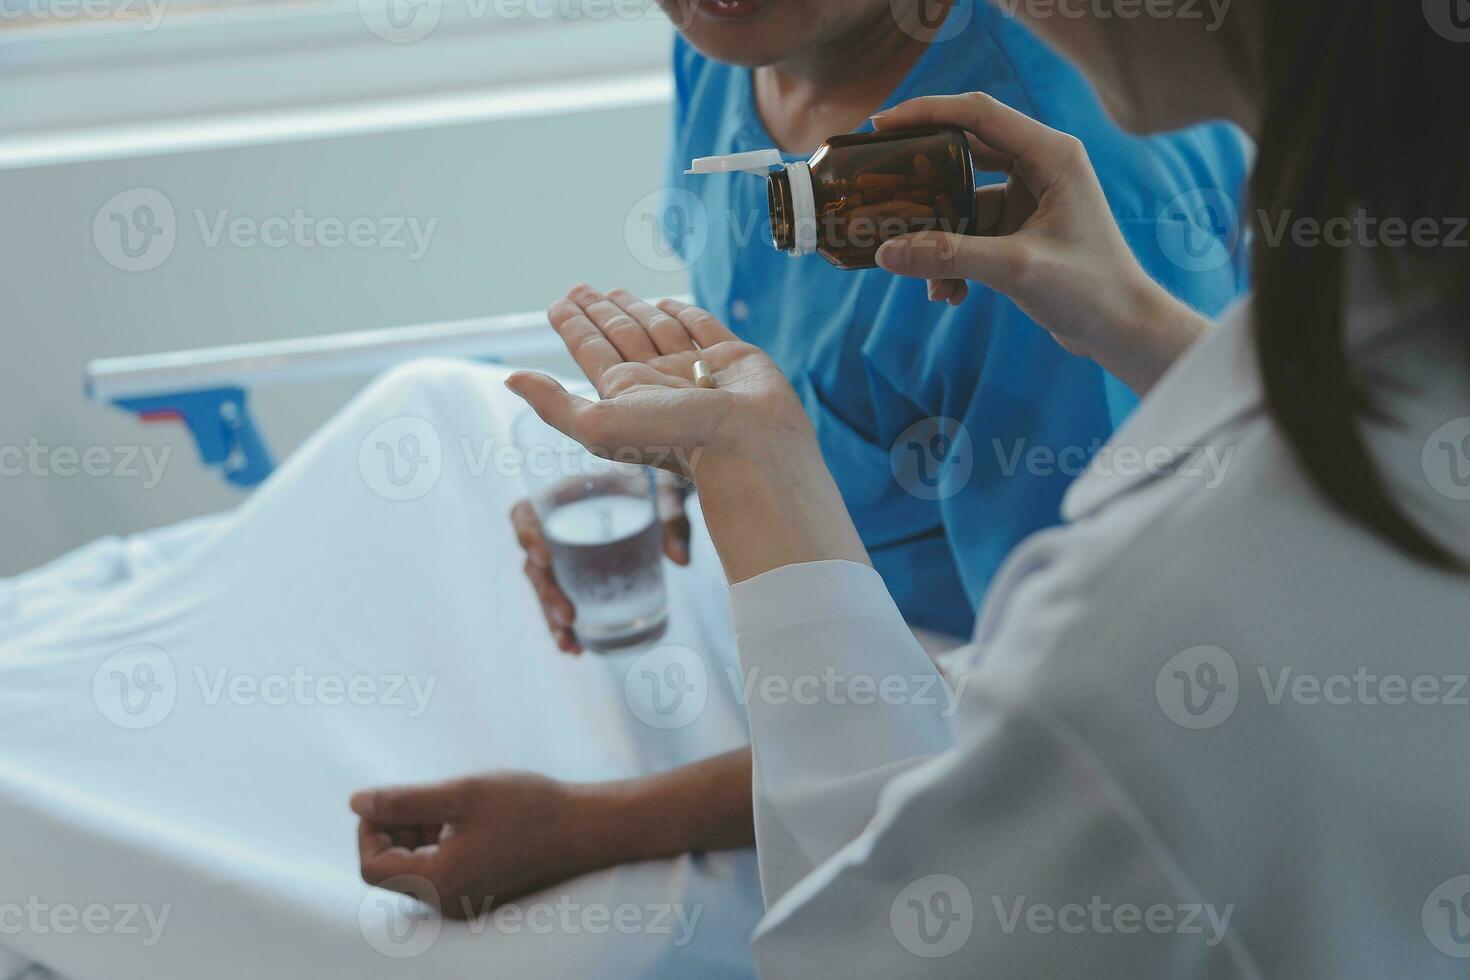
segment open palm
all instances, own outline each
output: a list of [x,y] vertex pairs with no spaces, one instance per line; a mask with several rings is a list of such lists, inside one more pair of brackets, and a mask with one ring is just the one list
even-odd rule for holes
[[[625,461],[635,460],[693,477],[702,457],[756,456],[755,449],[768,450],[773,440],[802,437],[809,424],[798,397],[774,363],[761,349],[743,342],[707,311],[668,299],[654,306],[620,289],[606,295],[581,285],[548,309],[549,320],[602,400],[591,401],[572,394],[546,375],[521,372],[507,382],[543,419],[596,454]],[[702,388],[694,383],[694,365],[702,359],[711,371],[718,387]]]

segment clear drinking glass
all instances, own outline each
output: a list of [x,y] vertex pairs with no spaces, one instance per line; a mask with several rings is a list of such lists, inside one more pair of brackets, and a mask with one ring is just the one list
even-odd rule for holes
[[667,629],[668,605],[662,558],[662,538],[653,473],[649,468],[599,459],[528,411],[516,419],[513,432],[528,493],[542,525],[558,583],[576,608],[574,631],[583,647],[597,653],[624,653],[645,648],[660,639]]

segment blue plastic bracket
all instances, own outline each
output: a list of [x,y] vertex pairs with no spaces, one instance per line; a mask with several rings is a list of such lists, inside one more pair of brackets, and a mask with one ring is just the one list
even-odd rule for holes
[[121,409],[136,414],[145,422],[182,421],[191,431],[205,465],[220,467],[227,482],[242,488],[252,488],[266,480],[274,470],[273,459],[249,413],[246,390],[229,387],[116,400],[114,404]]

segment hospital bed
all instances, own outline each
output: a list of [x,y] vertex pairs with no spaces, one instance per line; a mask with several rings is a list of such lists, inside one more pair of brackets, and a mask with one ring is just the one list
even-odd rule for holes
[[[555,352],[543,316],[526,316],[93,363],[86,374],[89,396],[154,420],[176,419],[190,426],[205,462],[251,493],[231,512],[131,538],[107,539],[0,585],[0,717],[7,746],[0,777],[0,979],[45,968],[71,980],[353,977],[752,976],[747,940],[763,906],[750,853],[707,855],[612,869],[511,904],[521,915],[442,923],[415,902],[360,883],[348,794],[361,786],[420,782],[490,770],[533,770],[566,780],[614,779],[667,769],[747,743],[722,576],[708,541],[696,536],[694,567],[671,570],[671,644],[695,651],[705,666],[704,706],[687,725],[659,728],[639,706],[638,658],[567,658],[557,655],[520,567],[506,512],[521,492],[516,480],[474,471],[449,450],[433,488],[417,500],[388,499],[363,474],[361,448],[378,428],[398,418],[425,420],[450,448],[462,440],[504,440],[519,403],[500,385],[506,363]],[[388,370],[277,468],[249,417],[246,393],[259,385]],[[284,700],[263,696],[271,682],[304,674],[318,683]],[[375,697],[343,701],[323,694],[366,680]]]

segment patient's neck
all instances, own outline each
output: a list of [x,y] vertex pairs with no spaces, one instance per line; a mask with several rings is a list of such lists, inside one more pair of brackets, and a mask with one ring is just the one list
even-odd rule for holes
[[839,36],[823,38],[783,62],[754,70],[754,84],[757,106],[764,124],[783,150],[794,153],[809,153],[831,136],[855,130],[880,109],[924,53],[927,44],[898,28],[889,4],[879,4],[875,16]]

